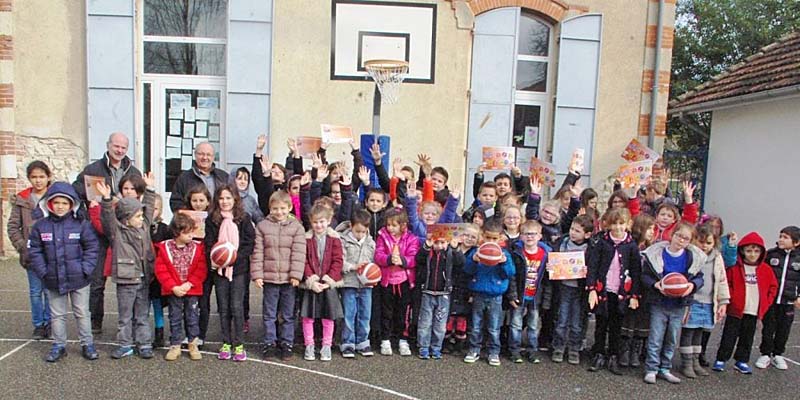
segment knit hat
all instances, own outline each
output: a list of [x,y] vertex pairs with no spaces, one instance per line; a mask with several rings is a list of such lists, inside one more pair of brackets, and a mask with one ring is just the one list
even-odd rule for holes
[[115,211],[117,219],[121,222],[125,222],[133,216],[137,212],[143,209],[144,207],[140,201],[134,198],[123,198],[117,203]]

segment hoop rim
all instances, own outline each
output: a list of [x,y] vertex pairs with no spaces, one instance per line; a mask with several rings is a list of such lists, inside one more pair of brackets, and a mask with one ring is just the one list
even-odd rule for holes
[[364,62],[364,66],[367,71],[374,70],[391,70],[399,68],[409,68],[409,63],[405,61],[401,60],[379,59],[372,59]]

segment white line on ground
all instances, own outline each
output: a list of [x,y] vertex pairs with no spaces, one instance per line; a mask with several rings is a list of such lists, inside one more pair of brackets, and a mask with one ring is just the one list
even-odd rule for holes
[[[0,313],[5,313],[20,314],[18,313],[30,314],[31,310],[0,310]],[[261,314],[255,314],[251,313],[250,316],[252,320],[254,316],[260,318],[264,316]],[[107,311],[103,313],[109,315],[118,315],[118,312],[111,312]],[[210,313],[211,316],[219,316],[219,314],[217,313]],[[70,310],[67,314],[69,315],[73,314]],[[167,312],[166,314],[165,312],[165,320],[166,318]]]
[[27,340],[26,342],[18,346],[12,350],[1,357],[0,356],[0,361],[4,360],[4,359],[13,354],[27,345],[33,341],[31,340]]
[[784,356],[784,358],[785,360],[790,362],[796,365],[800,366],[800,362],[795,361]]

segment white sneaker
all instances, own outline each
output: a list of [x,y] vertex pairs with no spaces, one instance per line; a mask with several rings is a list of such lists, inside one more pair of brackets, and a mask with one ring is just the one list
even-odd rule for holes
[[756,367],[760,369],[764,369],[768,368],[772,360],[769,355],[761,355],[757,360],[755,364]]
[[391,342],[388,340],[382,340],[381,343],[380,350],[380,354],[383,355],[387,356],[391,356],[392,354]]
[[305,348],[304,356],[304,360],[309,361],[313,361],[316,359],[315,350],[315,346],[313,345],[307,345]]
[[785,358],[779,355],[777,355],[772,358],[772,365],[776,368],[780,370],[787,370],[788,366],[785,360]]
[[401,356],[411,356],[412,354],[410,347],[407,341],[403,340],[399,340],[399,352]]

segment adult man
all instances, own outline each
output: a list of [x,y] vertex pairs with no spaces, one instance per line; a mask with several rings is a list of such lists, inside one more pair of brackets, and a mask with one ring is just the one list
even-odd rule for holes
[[[116,196],[119,190],[119,182],[125,175],[130,174],[142,175],[140,171],[134,166],[131,159],[127,156],[129,141],[126,135],[120,132],[114,132],[109,137],[107,143],[107,150],[102,158],[86,166],[73,183],[73,187],[83,202],[87,202],[85,186],[85,176],[95,176],[105,178],[105,183],[111,187],[112,194]],[[105,263],[108,245],[104,235],[97,235],[100,239],[100,247],[98,252],[97,263],[93,273],[90,290],[90,307],[92,329],[92,333],[100,333],[102,329],[102,323],[104,315],[104,292],[106,280],[103,267]]]
[[216,168],[214,161],[215,157],[215,151],[212,145],[207,142],[202,142],[195,147],[194,158],[191,168],[182,172],[175,182],[170,198],[170,208],[174,212],[180,209],[188,208],[190,206],[184,203],[185,195],[194,187],[200,185],[205,185],[209,192],[213,195],[217,188],[227,183],[228,179],[228,173],[223,170]]

